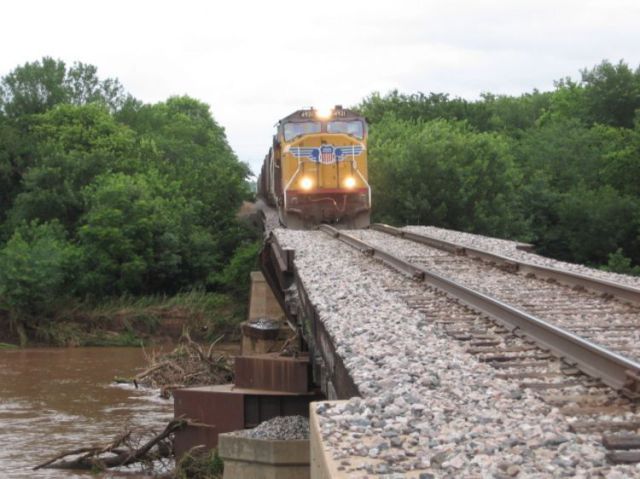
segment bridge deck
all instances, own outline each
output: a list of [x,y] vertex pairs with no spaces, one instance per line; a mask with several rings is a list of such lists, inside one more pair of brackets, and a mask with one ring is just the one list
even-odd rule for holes
[[[421,471],[437,475],[448,474],[458,477],[493,474],[507,476],[519,473],[530,475],[576,474],[607,466],[599,433],[587,439],[570,431],[567,417],[541,400],[532,388],[522,388],[518,382],[498,377],[501,372],[476,359],[446,333],[444,327],[458,324],[480,324],[480,317],[433,290],[415,283],[319,231],[294,231],[278,229],[273,234],[282,248],[295,250],[296,281],[300,284],[361,396],[327,406],[321,403],[316,408],[323,449],[337,470],[354,475],[398,473],[416,475]],[[587,394],[598,388],[576,383],[576,394]],[[624,466],[623,473],[636,472],[635,466]],[[523,358],[537,359],[524,349]],[[415,307],[416,298],[420,298],[420,308]]]

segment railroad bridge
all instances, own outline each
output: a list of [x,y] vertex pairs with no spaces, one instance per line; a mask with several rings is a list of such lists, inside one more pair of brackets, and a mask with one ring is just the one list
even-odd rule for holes
[[276,228],[268,234],[261,256],[261,269],[284,312],[289,326],[303,338],[303,349],[308,353],[312,382],[320,388],[324,399],[311,405],[311,477],[557,477],[581,475],[624,477],[640,475],[640,280],[547,259],[531,253],[529,245],[426,227],[395,228],[376,224],[369,229],[344,231],[325,225],[314,231],[298,231]]

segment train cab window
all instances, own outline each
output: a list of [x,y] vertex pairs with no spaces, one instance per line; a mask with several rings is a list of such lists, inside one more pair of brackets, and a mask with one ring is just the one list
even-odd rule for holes
[[317,133],[321,133],[321,123],[317,122],[293,122],[284,124],[284,137],[285,141],[290,141],[295,138],[302,135]]
[[354,120],[350,121],[331,121],[327,123],[327,133],[343,133],[354,137],[359,139],[363,139],[364,133],[364,129],[362,121],[358,120]]

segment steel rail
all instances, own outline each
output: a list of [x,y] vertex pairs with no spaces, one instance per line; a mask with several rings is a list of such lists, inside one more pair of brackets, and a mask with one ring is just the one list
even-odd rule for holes
[[577,273],[562,270],[546,266],[537,265],[486,251],[478,248],[465,246],[430,236],[406,231],[384,224],[372,224],[371,229],[437,248],[452,253],[470,256],[501,265],[526,274],[530,273],[543,278],[552,279],[562,284],[573,286],[579,286],[591,291],[608,294],[617,298],[636,304],[640,304],[640,289],[625,285]]
[[321,225],[320,230],[370,256],[379,259],[389,266],[406,274],[419,281],[423,281],[454,298],[468,307],[497,321],[516,335],[520,332],[528,337],[541,347],[587,374],[600,380],[605,384],[631,397],[637,398],[640,391],[640,363],[631,360],[554,325],[479,292],[461,285],[429,270],[412,264],[365,242],[327,225]]

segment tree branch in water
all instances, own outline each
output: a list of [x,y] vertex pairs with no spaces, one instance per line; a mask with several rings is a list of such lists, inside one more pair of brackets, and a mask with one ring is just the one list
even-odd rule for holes
[[[188,423],[187,419],[179,418],[170,421],[162,432],[149,439],[140,447],[133,447],[130,440],[132,433],[129,429],[125,431],[108,444],[104,446],[81,448],[63,452],[51,459],[32,468],[36,470],[43,468],[68,469],[81,469],[85,470],[110,468],[129,465],[140,462],[157,459],[163,457],[169,457],[172,453],[172,446],[165,442],[177,431],[185,427]],[[81,455],[72,459],[60,461],[66,457]],[[151,454],[154,447],[158,450]]]

